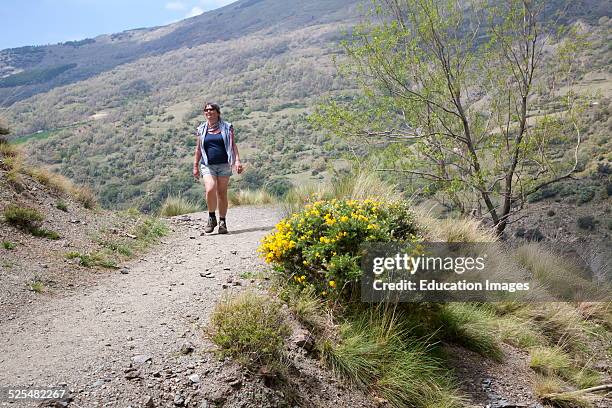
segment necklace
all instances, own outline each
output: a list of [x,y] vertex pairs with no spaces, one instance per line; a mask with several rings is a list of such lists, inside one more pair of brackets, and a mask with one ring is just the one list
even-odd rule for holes
[[208,131],[215,131],[219,129],[219,121],[218,121],[214,124],[208,124]]

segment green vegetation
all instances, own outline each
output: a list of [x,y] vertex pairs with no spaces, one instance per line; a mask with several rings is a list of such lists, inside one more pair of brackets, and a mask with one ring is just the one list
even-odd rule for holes
[[[519,204],[536,192],[569,177],[581,168],[578,154],[560,160],[558,155],[574,154],[583,142],[579,132],[589,99],[574,92],[576,79],[573,74],[577,56],[584,45],[583,38],[565,29],[563,38],[556,37],[558,30],[542,18],[544,7],[540,2],[526,3],[520,0],[504,2],[487,1],[467,11],[462,4],[449,2],[442,8],[432,1],[408,0],[391,7],[385,0],[374,1],[371,21],[357,27],[351,40],[343,43],[348,59],[342,70],[361,90],[361,95],[346,101],[333,99],[312,116],[312,123],[360,146],[359,152],[367,153],[380,170],[407,176],[416,181],[414,188],[451,205],[464,215],[476,208],[479,216],[488,217],[498,234],[503,233],[509,218],[522,208]],[[555,75],[568,91],[561,96],[539,90],[550,75]],[[553,104],[562,108],[563,118],[549,110],[536,117],[530,113],[541,104]],[[557,41],[556,52],[543,59],[544,41]],[[524,50],[520,58],[516,57],[516,49]],[[366,146],[361,140],[371,140]]]
[[570,367],[570,361],[569,356],[565,353],[561,347],[537,347],[530,350],[530,361],[529,366],[540,373],[550,376],[551,375],[559,375],[566,378],[570,375],[566,372]]
[[27,284],[30,290],[37,293],[41,293],[45,290],[45,286],[43,282],[37,279],[35,279]]
[[2,247],[7,250],[12,250],[16,248],[16,244],[12,242],[8,241],[2,241]]
[[403,321],[401,314],[395,314],[393,310],[378,310],[374,309],[351,316],[339,329],[341,341],[325,340],[321,346],[322,357],[334,372],[363,387],[370,389],[387,400],[394,407],[403,407],[407,406],[424,407],[444,406],[449,408],[461,406],[461,401],[447,376],[441,368],[441,362],[433,356],[426,340],[420,340],[411,334],[412,328]]
[[[358,298],[351,297],[349,287],[360,279],[360,271],[351,267],[360,263],[359,253],[353,252],[374,231],[366,226],[377,224],[384,233],[386,208],[405,208],[403,215],[391,223],[399,232],[405,224],[414,236],[429,240],[451,242],[490,242],[489,255],[497,259],[500,271],[527,269],[538,284],[556,296],[566,296],[562,289],[589,291],[594,286],[586,279],[582,270],[541,244],[527,243],[507,254],[493,231],[484,229],[474,220],[440,220],[418,210],[410,210],[393,193],[394,202],[377,202],[368,198],[357,200],[348,198],[356,188],[337,182],[313,190],[289,193],[288,200],[294,200],[295,212],[279,222],[275,230],[263,239],[261,254],[274,265],[279,295],[302,324],[314,334],[316,348],[327,365],[339,375],[389,400],[392,406],[451,406],[461,403],[445,365],[445,354],[439,345],[452,343],[474,351],[498,362],[504,359],[503,342],[530,352],[530,366],[541,375],[558,380],[564,388],[590,386],[601,380],[603,374],[593,368],[592,357],[595,349],[609,340],[612,317],[606,304],[594,303],[589,307],[557,302],[524,303],[513,300],[496,303],[404,303],[383,310],[361,303]],[[552,394],[538,393],[543,401],[566,398],[585,400],[584,396]],[[377,190],[394,189],[373,176],[369,176]],[[338,232],[347,231],[356,241],[336,239]],[[348,255],[352,262],[335,262]],[[351,209],[343,220],[344,208]],[[424,392],[415,394],[415,386]],[[416,363],[422,370],[411,368]],[[378,211],[371,212],[374,203]],[[386,239],[383,233],[377,240]]]
[[[65,254],[66,259],[77,259],[79,265],[86,267],[93,267],[116,268],[119,263],[123,261],[131,258],[135,255],[141,253],[149,247],[159,241],[160,238],[168,233],[169,229],[167,225],[161,220],[157,218],[141,214],[136,211],[127,211],[119,214],[122,223],[113,229],[101,231],[95,238],[95,242],[99,245],[100,249],[89,253],[82,253],[78,251],[71,251]],[[127,228],[127,231],[122,232],[120,236],[118,228]]]
[[201,208],[196,204],[187,199],[186,199],[179,195],[180,196],[168,196],[160,208],[159,212],[161,216],[170,217],[185,214],[193,213],[201,210]]
[[32,208],[24,207],[13,204],[9,204],[4,210],[4,217],[6,222],[35,236],[42,237],[54,240],[61,238],[58,233],[41,227],[40,224],[44,219],[44,215],[37,210]]
[[434,318],[438,320],[435,324],[443,332],[439,335],[446,340],[452,341],[474,351],[498,361],[503,360],[503,354],[500,348],[498,334],[491,330],[497,317],[492,311],[477,305],[466,303],[450,303],[442,307],[436,314]]
[[317,201],[304,207],[303,211],[294,214],[278,223],[275,232],[265,237],[260,249],[266,261],[281,267],[285,277],[299,286],[312,286],[323,296],[350,298],[360,291],[358,285],[361,274],[359,253],[361,244],[368,242],[400,242],[413,243],[417,242],[419,231],[415,223],[415,217],[406,204],[398,202],[390,203],[372,200],[339,200],[333,199],[328,201]]
[[30,291],[32,291],[36,293],[41,293],[45,291],[46,289],[45,283],[42,278],[38,275],[34,275],[31,280],[29,280],[26,284],[26,285]]
[[220,348],[221,355],[233,357],[249,369],[257,369],[264,366],[272,372],[281,372],[284,358],[284,339],[290,333],[279,303],[267,296],[248,291],[233,297],[229,297],[217,304],[211,318],[209,333],[210,337]]
[[58,200],[60,201],[56,202],[56,208],[62,211],[67,212],[68,212],[68,208],[66,203],[62,200]]
[[17,205],[11,204],[4,209],[4,217],[7,222],[12,225],[22,229],[28,229],[32,228],[39,223],[44,220],[44,216],[38,210]]
[[0,79],[0,88],[4,88],[11,87],[36,84],[48,81],[77,66],[75,63],[71,63],[44,69],[34,69],[16,74]]
[[591,408],[595,405],[592,404],[593,398],[586,395],[575,394],[567,393],[565,389],[562,381],[554,377],[540,377],[535,386],[535,393],[541,401],[555,407],[564,408]]
[[82,254],[77,251],[72,251],[65,254],[66,259],[78,259],[78,264],[84,267],[91,267],[100,266],[106,268],[116,268],[116,263],[112,260],[105,257],[102,253],[98,252],[90,254]]

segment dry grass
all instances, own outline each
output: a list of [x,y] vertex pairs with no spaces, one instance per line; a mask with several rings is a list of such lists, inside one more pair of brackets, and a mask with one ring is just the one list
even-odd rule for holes
[[23,170],[42,184],[46,186],[59,193],[68,194],[72,192],[75,187],[73,183],[70,180],[63,176],[52,172],[47,169],[39,167],[29,167]]
[[560,300],[572,300],[584,298],[595,299],[599,297],[605,298],[607,293],[601,292],[595,283],[587,279],[583,275],[583,271],[577,266],[572,264],[571,260],[557,254],[551,249],[536,243],[530,243],[521,246],[514,251],[514,256],[521,266],[529,270],[532,274],[533,278],[548,288],[549,292]]
[[71,190],[72,196],[86,208],[89,209],[94,209],[97,205],[97,198],[95,194],[89,187],[83,186],[74,186]]
[[162,205],[159,211],[161,216],[169,217],[186,214],[192,213],[200,211],[200,207],[196,204],[186,199],[179,195],[180,196],[168,196]]
[[24,181],[23,176],[26,175],[31,177],[56,192],[62,194],[66,194],[70,195],[88,209],[94,209],[97,205],[97,199],[95,193],[88,187],[75,185],[67,178],[44,168],[25,165],[23,161],[23,155],[20,148],[4,141],[0,143],[0,165],[7,171],[6,178],[13,186],[19,190],[23,188]]
[[537,379],[534,388],[535,394],[541,401],[554,407],[561,408],[589,408],[594,407],[592,403],[593,399],[592,396],[586,395],[580,395],[572,394],[569,389],[566,388],[561,380],[555,377],[541,377]]
[[325,184],[299,186],[293,189],[282,199],[283,214],[288,215],[300,211],[308,202],[318,200],[345,199],[353,199],[357,200],[372,199],[389,202],[393,202],[402,199],[402,197],[397,186],[381,180],[377,174],[363,170],[358,170],[356,173]]
[[529,366],[536,371],[547,376],[558,375],[569,379],[570,375],[571,360],[568,354],[559,346],[551,347],[538,346],[531,349],[530,352],[530,361]]
[[571,304],[560,302],[546,302],[531,305],[516,313],[522,317],[524,317],[533,322],[548,340],[552,344],[562,345],[567,349],[579,350],[583,349],[586,342],[586,337],[588,332],[581,314]]
[[492,229],[484,227],[479,221],[471,218],[463,218],[441,219],[433,217],[430,211],[422,207],[416,207],[414,210],[417,215],[418,222],[426,232],[427,237],[430,241],[441,242],[461,242],[484,243],[493,243],[498,241],[498,238]]
[[229,204],[232,206],[249,205],[263,205],[272,204],[277,202],[277,200],[274,196],[263,190],[241,190],[237,191],[230,191],[228,195]]

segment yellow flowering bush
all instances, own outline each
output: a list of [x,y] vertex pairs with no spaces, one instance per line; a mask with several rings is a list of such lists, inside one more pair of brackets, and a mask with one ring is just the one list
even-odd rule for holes
[[359,248],[362,243],[369,242],[414,241],[418,239],[418,231],[413,213],[405,203],[397,202],[390,203],[368,199],[364,200],[333,200],[317,201],[306,205],[303,210],[279,221],[274,232],[264,237],[259,250],[267,262],[276,266],[281,273],[286,274],[292,284],[314,287],[319,294],[325,295],[345,293],[350,294],[361,276]]

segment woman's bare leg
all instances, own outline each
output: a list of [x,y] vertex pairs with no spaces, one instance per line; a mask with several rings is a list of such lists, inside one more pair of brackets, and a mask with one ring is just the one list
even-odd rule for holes
[[230,176],[217,176],[216,191],[218,199],[219,215],[221,218],[225,218],[227,213],[228,205],[228,187]]
[[216,211],[218,203],[217,197],[218,191],[218,183],[217,181],[218,177],[210,175],[204,175],[204,180],[206,192],[206,199],[208,210],[209,212],[213,213]]

